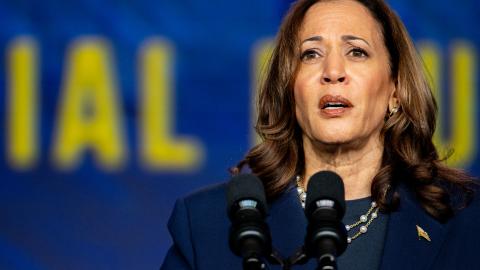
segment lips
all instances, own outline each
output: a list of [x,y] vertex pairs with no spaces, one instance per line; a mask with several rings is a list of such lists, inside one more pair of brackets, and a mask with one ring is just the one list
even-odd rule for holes
[[320,100],[319,105],[320,111],[324,116],[331,117],[338,117],[342,115],[348,111],[352,108],[353,108],[353,104],[347,99],[343,97],[338,95],[336,96],[328,95],[324,95]]
[[341,96],[324,95],[320,100],[319,106],[322,110],[327,109],[350,108],[354,106],[353,105],[349,100]]

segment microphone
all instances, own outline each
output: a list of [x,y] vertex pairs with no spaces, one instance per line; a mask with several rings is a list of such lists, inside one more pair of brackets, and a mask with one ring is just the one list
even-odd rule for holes
[[305,240],[305,250],[307,257],[316,258],[318,263],[318,269],[327,270],[332,270],[337,269],[336,258],[344,252],[347,246],[347,232],[344,225],[341,221],[345,213],[345,199],[343,182],[340,176],[333,172],[329,171],[319,171],[310,178],[307,189],[307,195],[305,209],[305,213],[308,220],[307,233]]
[[266,266],[262,258],[271,256],[272,252],[271,236],[268,226],[264,221],[267,211],[267,204],[263,185],[259,178],[252,174],[235,175],[228,184],[226,192],[227,198],[227,207],[228,215],[231,221],[229,240],[229,246],[233,253],[243,258],[243,269],[256,270],[265,269]]

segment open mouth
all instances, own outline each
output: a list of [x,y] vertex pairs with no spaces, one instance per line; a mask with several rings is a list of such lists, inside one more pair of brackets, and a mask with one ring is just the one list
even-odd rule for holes
[[347,108],[353,107],[353,104],[347,99],[341,96],[337,96],[325,95],[320,100],[320,106],[319,106],[322,110],[324,109],[329,110]]
[[341,108],[345,108],[349,106],[343,103],[328,102],[330,103],[326,103],[322,108],[323,109],[327,109],[334,108],[332,109]]

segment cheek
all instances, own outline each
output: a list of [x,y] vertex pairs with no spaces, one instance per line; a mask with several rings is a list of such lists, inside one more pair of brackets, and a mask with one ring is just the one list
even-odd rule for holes
[[366,118],[375,119],[380,119],[383,121],[388,107],[389,91],[385,87],[381,87],[380,89],[374,92],[369,94],[364,105],[365,107]]
[[309,90],[308,83],[304,80],[300,81],[296,81],[294,85],[294,89],[295,109],[296,118],[298,123],[302,129],[305,129],[305,123],[308,123],[308,112],[310,107],[308,103],[311,98],[310,97],[311,93],[309,93],[308,88]]
[[311,102],[314,97],[315,93],[318,89],[318,87],[315,83],[315,74],[312,74],[311,70],[303,68],[297,73],[296,79],[294,85],[294,96],[295,102],[297,106],[301,111],[305,111],[307,109],[309,102]]
[[303,120],[305,113],[305,111],[304,111],[306,107],[304,102],[304,98],[303,91],[295,85],[294,93],[295,105],[295,113],[297,120],[297,121],[303,128]]

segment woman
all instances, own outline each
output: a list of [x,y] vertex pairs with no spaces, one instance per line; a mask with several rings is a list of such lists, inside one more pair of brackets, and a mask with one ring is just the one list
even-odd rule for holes
[[[270,204],[268,221],[274,246],[283,256],[289,256],[303,243],[306,223],[302,205],[308,180],[314,173],[323,170],[336,171],[344,180],[347,212],[343,222],[348,225],[349,244],[345,253],[338,258],[339,269],[480,269],[480,264],[475,258],[480,242],[473,225],[480,221],[480,213],[477,200],[470,202],[473,197],[473,182],[466,174],[443,165],[432,142],[436,117],[436,104],[422,70],[421,62],[401,21],[382,0],[302,0],[294,5],[282,23],[266,79],[259,94],[257,130],[263,141],[251,150],[233,171],[235,175],[247,167],[263,181]],[[232,255],[228,248],[228,220],[225,214],[224,184],[197,193],[178,201],[169,223],[174,242],[161,269],[241,269],[241,259]],[[312,261],[296,269],[314,269],[316,263]]]

